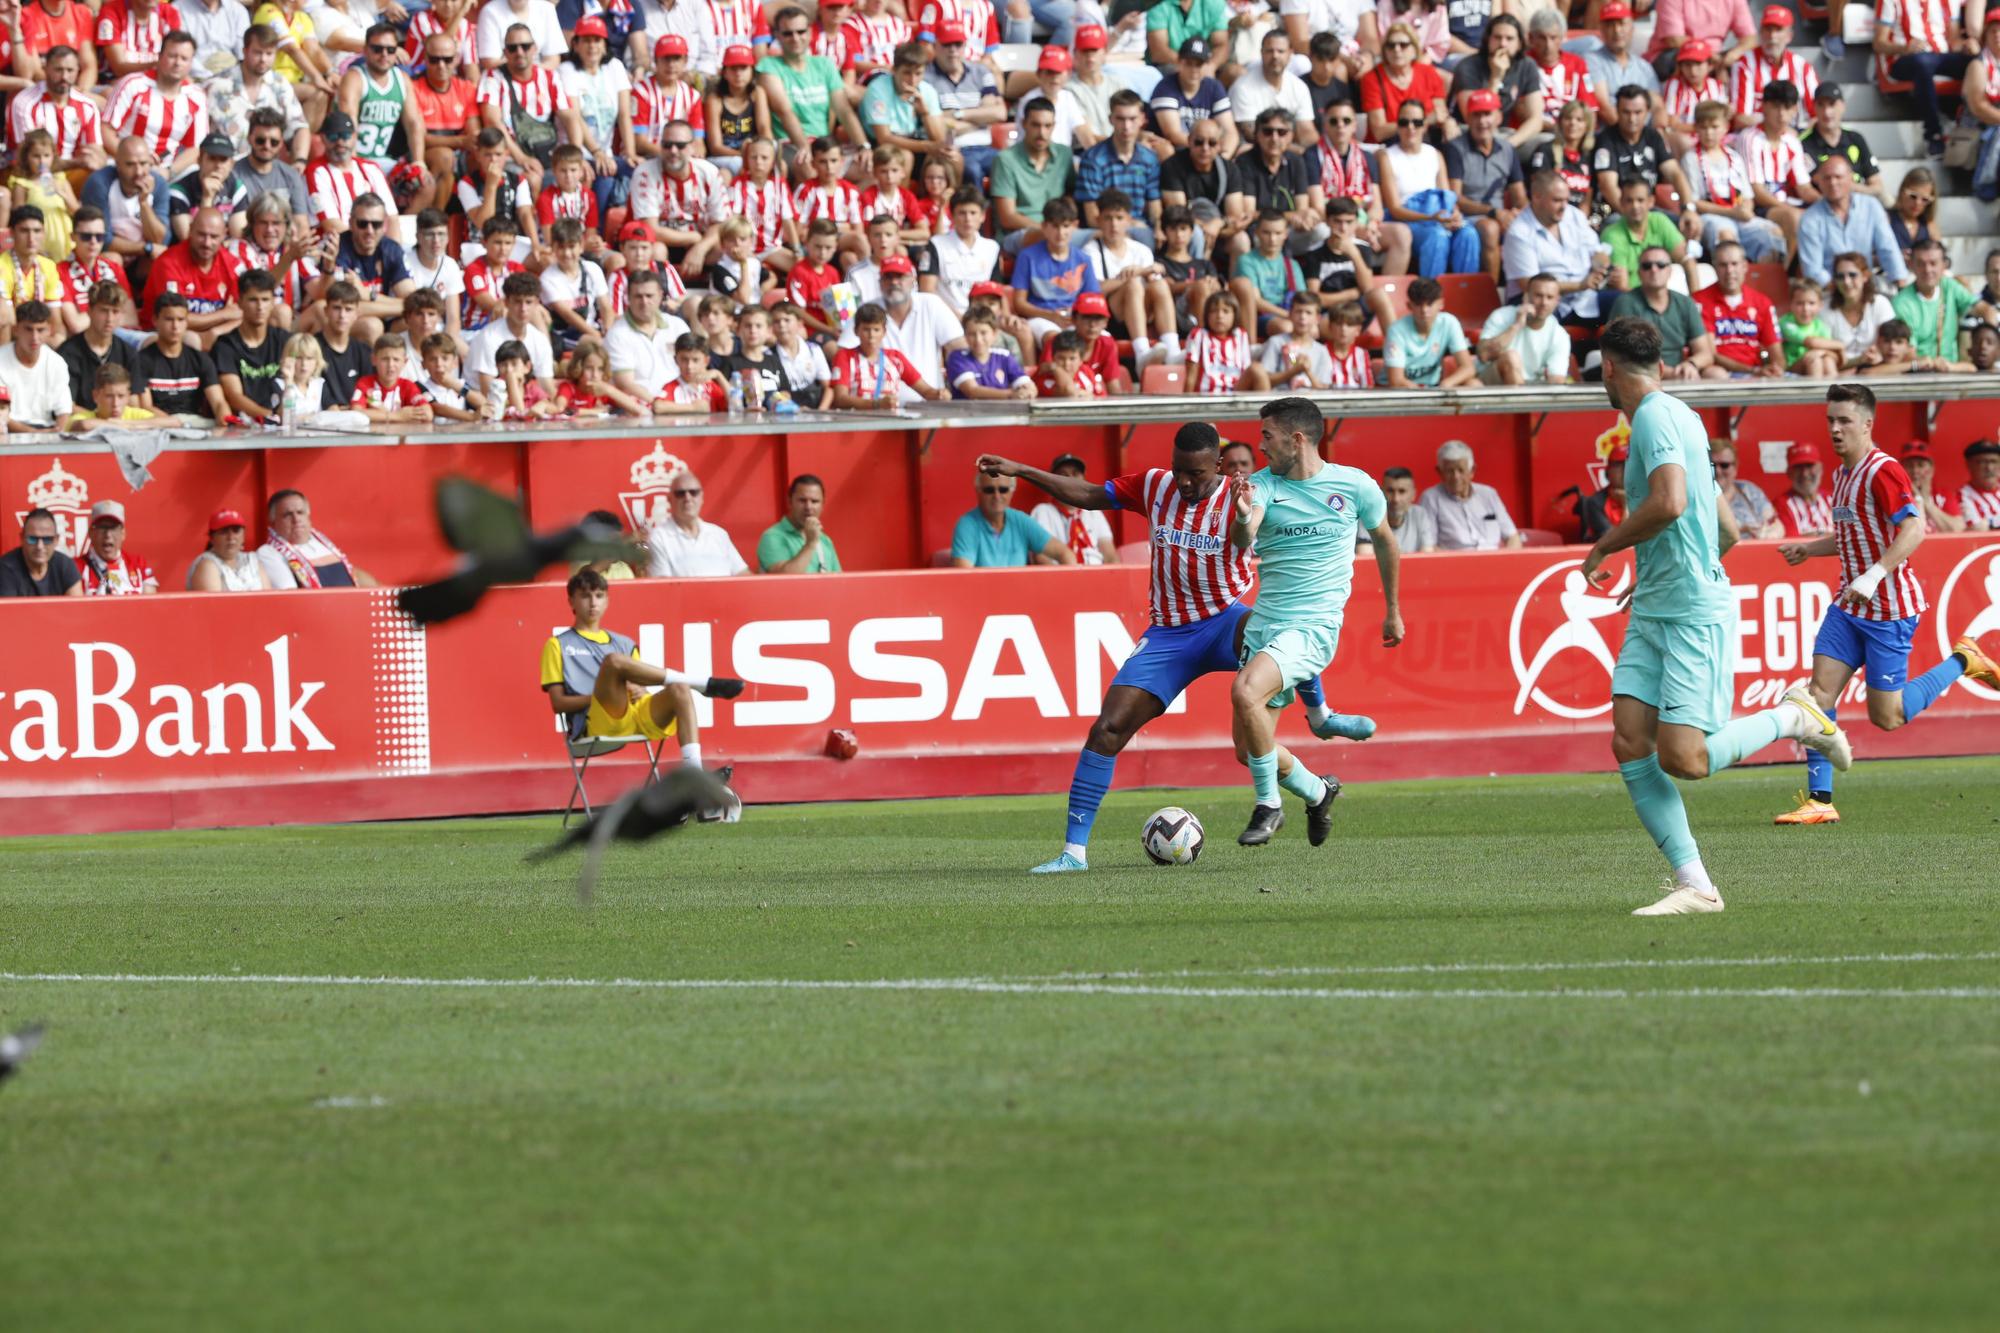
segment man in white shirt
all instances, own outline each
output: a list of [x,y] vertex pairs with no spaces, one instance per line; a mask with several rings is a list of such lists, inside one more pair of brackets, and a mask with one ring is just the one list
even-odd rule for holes
[[670,516],[667,522],[648,529],[645,535],[650,554],[648,573],[654,577],[727,577],[751,574],[750,568],[725,530],[699,518],[703,500],[702,482],[689,470],[682,470],[671,482]]
[[1560,282],[1551,274],[1538,274],[1526,281],[1519,305],[1498,307],[1484,322],[1477,345],[1480,383],[1488,385],[1566,384],[1571,354],[1570,338],[1554,315],[1560,300]]
[[[1050,501],[1044,501],[1033,508],[1029,516],[1047,532],[1069,547],[1076,556],[1078,564],[1089,566],[1119,563],[1114,535],[1103,512],[1099,510],[1069,509]],[[1059,476],[1082,478],[1087,475],[1087,465],[1078,455],[1065,454],[1052,461],[1050,471]],[[1056,563],[1046,557],[1038,556],[1035,563]]]
[[1455,440],[1443,443],[1437,451],[1437,469],[1441,482],[1427,489],[1417,503],[1434,520],[1439,550],[1486,550],[1522,547],[1523,541],[1497,492],[1491,487],[1473,482],[1474,456],[1468,444]]
[[476,376],[480,392],[490,398],[497,379],[497,351],[508,341],[520,341],[528,350],[533,374],[547,394],[554,396],[555,390],[553,350],[547,335],[532,322],[531,314],[541,302],[540,282],[534,275],[522,272],[509,275],[502,286],[504,318],[490,322],[472,336],[466,367],[467,374]]
[[195,79],[200,80],[225,71],[237,64],[244,36],[249,27],[250,11],[246,6],[233,0],[185,0],[176,7],[182,29],[195,38]]
[[508,27],[518,24],[528,28],[534,39],[538,62],[554,70],[569,48],[554,5],[547,0],[497,0],[484,6],[479,15],[475,38],[482,70],[492,70],[505,63],[505,33]]
[[[926,384],[944,385],[943,362],[947,353],[965,346],[962,323],[940,296],[917,291],[914,268],[907,255],[899,252],[884,259],[880,271],[881,301],[888,315],[885,347],[903,353]],[[923,398],[906,384],[901,386],[901,402],[920,402]]]
[[1285,29],[1274,27],[1264,35],[1260,48],[1260,67],[1245,70],[1229,88],[1230,112],[1239,125],[1254,124],[1258,115],[1275,105],[1291,113],[1296,126],[1297,141],[1293,147],[1301,151],[1317,143],[1316,120],[1310,92],[1300,78],[1289,71],[1292,58],[1291,41]]
[[652,0],[639,8],[644,15],[645,48],[650,51],[656,46],[659,38],[670,33],[681,36],[687,42],[689,65],[692,70],[711,78],[719,73],[722,48],[716,37],[712,16],[704,0]]
[[684,321],[661,310],[662,286],[658,273],[643,271],[633,274],[628,281],[625,313],[613,324],[605,343],[616,386],[650,404],[660,399],[666,387],[680,377],[674,354],[674,342],[690,329]]
[[43,432],[58,429],[74,411],[67,364],[47,346],[52,316],[46,303],[25,300],[16,307],[10,345],[0,350],[0,383],[9,391],[9,430]]

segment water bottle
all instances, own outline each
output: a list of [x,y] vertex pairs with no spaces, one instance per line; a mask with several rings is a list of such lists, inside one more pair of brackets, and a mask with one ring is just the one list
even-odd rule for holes
[[755,369],[745,368],[739,373],[742,384],[742,392],[746,409],[751,410],[761,409],[764,405],[759,375]]
[[282,433],[290,435],[296,431],[298,424],[299,411],[302,399],[299,389],[295,386],[287,384],[281,397],[279,420],[279,426]]
[[742,386],[734,376],[726,376],[727,406],[728,415],[739,416],[743,414],[745,406]]

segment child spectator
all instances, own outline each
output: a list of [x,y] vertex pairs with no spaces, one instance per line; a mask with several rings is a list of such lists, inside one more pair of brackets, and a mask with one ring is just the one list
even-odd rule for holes
[[549,395],[533,372],[532,358],[527,345],[516,339],[509,339],[497,348],[495,354],[496,378],[496,400],[500,405],[502,419],[510,421],[544,419],[558,415],[562,409],[558,401]]
[[1833,336],[1821,315],[1823,292],[1819,284],[1808,278],[1792,278],[1790,285],[1790,310],[1777,321],[1785,364],[1790,373],[1813,378],[1830,378],[1840,374],[1844,344]]
[[947,355],[945,375],[954,398],[976,400],[1031,399],[1037,396],[1037,384],[1024,371],[1013,355],[996,347],[997,323],[990,310],[970,308],[962,322],[966,347],[952,351]]
[[842,250],[857,260],[866,254],[866,243],[861,234],[869,215],[863,212],[859,188],[842,177],[844,155],[841,146],[831,138],[814,139],[810,152],[812,178],[795,189],[793,195],[794,210],[799,224],[809,229],[821,221],[833,222]]
[[69,259],[72,251],[72,221],[81,206],[66,176],[55,173],[56,142],[48,130],[36,129],[27,133],[19,142],[15,174],[9,178],[13,209],[31,205],[40,211],[43,223],[42,252],[59,264]]
[[711,294],[700,302],[697,315],[699,330],[704,336],[707,350],[712,362],[735,355],[738,349],[738,341],[734,332],[735,304],[729,297]]
[[545,235],[557,220],[569,219],[578,221],[585,231],[596,231],[599,224],[597,201],[589,186],[587,162],[582,149],[575,144],[562,144],[555,149],[550,173],[552,180],[544,185],[537,199],[536,210],[537,219]]
[[766,289],[777,286],[777,277],[765,270],[754,250],[755,228],[747,219],[738,217],[725,220],[719,227],[719,255],[705,273],[704,283],[715,293],[732,298],[736,303],[750,305],[758,303]]
[[978,283],[990,280],[999,266],[1000,250],[997,242],[980,234],[986,217],[986,201],[975,186],[962,186],[952,194],[946,214],[950,226],[936,229],[932,240],[915,256],[921,290],[941,296],[954,313],[962,315],[968,307],[971,289]]
[[1021,360],[1025,360],[1025,349],[1033,345],[1027,324],[1009,313],[1012,290],[998,281],[985,281],[974,284],[968,296],[967,313],[982,308],[994,317],[997,334],[996,345]]
[[794,265],[787,277],[786,290],[789,300],[799,308],[801,319],[818,335],[837,338],[840,332],[834,320],[822,311],[822,299],[829,288],[843,280],[841,272],[832,262],[836,253],[840,234],[839,226],[832,218],[821,216],[808,223],[804,244],[805,256]]
[[901,352],[885,347],[887,316],[883,306],[871,302],[861,307],[854,318],[855,346],[840,348],[833,363],[833,407],[848,410],[879,410],[896,405],[899,395],[895,384],[905,384],[926,399],[937,401],[946,398],[945,392],[929,385]]
[[1192,393],[1227,394],[1238,390],[1261,391],[1269,387],[1264,371],[1253,362],[1249,335],[1239,324],[1240,305],[1232,295],[1220,292],[1210,298],[1204,308],[1202,325],[1187,339],[1186,350]]
[[701,335],[688,331],[675,341],[675,360],[679,377],[663,389],[661,398],[651,405],[653,413],[661,415],[726,413],[728,407],[727,391],[722,376],[710,369],[708,348]]
[[461,378],[459,349],[449,334],[433,333],[423,339],[419,345],[421,372],[415,381],[431,401],[433,414],[448,421],[472,421],[482,419],[486,402],[477,389],[468,387]]
[[743,385],[745,406],[751,410],[768,410],[782,402],[795,400],[796,393],[770,340],[770,319],[767,311],[758,306],[750,306],[738,314],[736,326],[738,349],[735,354],[725,359],[720,369]]
[[1329,385],[1336,388],[1365,389],[1376,387],[1368,351],[1359,345],[1359,338],[1368,318],[1367,313],[1358,302],[1336,307],[1333,312],[1329,354],[1330,368]]
[[[1102,293],[1086,293],[1079,296],[1073,310],[1076,332],[1087,365],[1094,371],[1109,393],[1126,394],[1131,392],[1131,383],[1118,356],[1117,341],[1108,330],[1109,316],[1108,306]],[[1042,360],[1047,361],[1052,354],[1052,341],[1045,341]]]
[[156,298],[154,319],[155,341],[140,350],[137,376],[146,382],[144,405],[159,414],[181,418],[179,424],[207,427],[224,421],[230,416],[214,364],[206,352],[188,340],[189,301],[177,292],[164,292]]
[[883,216],[892,217],[897,223],[899,240],[907,246],[922,245],[930,239],[930,229],[917,218],[917,198],[907,185],[910,166],[910,155],[900,147],[890,145],[874,150],[872,163],[874,183],[860,192],[859,201],[862,217],[868,220]]
[[805,311],[793,301],[781,301],[770,309],[775,339],[774,345],[789,383],[794,386],[794,397],[802,408],[824,410],[830,403],[831,369],[819,344],[805,337]]
[[463,274],[464,292],[461,314],[461,329],[467,336],[479,331],[500,314],[502,305],[501,286],[510,274],[526,271],[524,266],[513,259],[518,232],[512,220],[503,215],[496,215],[485,222],[480,234],[483,254],[466,266]]
[[1286,312],[1293,293],[1305,288],[1304,274],[1297,261],[1286,254],[1284,248],[1291,226],[1285,215],[1271,208],[1260,213],[1254,226],[1254,248],[1238,257],[1230,288],[1238,304],[1240,325],[1247,331],[1254,330],[1259,337],[1290,332]]
[[1320,344],[1320,307],[1315,293],[1302,290],[1294,293],[1289,307],[1290,329],[1288,333],[1273,336],[1263,348],[1261,364],[1272,389],[1322,389],[1330,386],[1332,375],[1332,362],[1325,347]]
[[635,397],[617,388],[613,382],[609,355],[602,342],[590,338],[578,344],[569,361],[565,376],[558,385],[557,396],[564,415],[572,417],[606,417],[615,413],[641,417],[649,415],[648,407]]
[[447,332],[445,319],[446,303],[442,295],[433,289],[421,288],[404,297],[402,325],[406,354],[406,364],[415,367],[421,366],[421,348],[424,341],[433,334]]
[[167,424],[157,414],[136,401],[130,372],[121,365],[106,363],[97,368],[93,390],[94,411],[77,410],[64,427],[71,432],[87,431],[99,425],[124,429],[127,423],[150,423]]
[[1021,248],[1012,273],[1014,311],[1026,321],[1032,336],[1038,340],[1073,324],[1072,309],[1079,294],[1099,292],[1095,271],[1089,261],[1071,246],[1078,215],[1076,202],[1066,196],[1056,196],[1044,206],[1041,240]]
[[791,194],[784,181],[776,176],[777,153],[775,145],[769,138],[758,138],[745,145],[743,170],[714,197],[709,214],[710,228],[701,241],[690,249],[686,264],[699,272],[720,243],[720,224],[731,218],[747,219],[753,226],[752,251],[770,267],[787,273],[803,248]]
[[1057,333],[1051,344],[1051,358],[1038,369],[1035,378],[1038,395],[1044,398],[1102,398],[1108,395],[1104,381],[1094,368],[1085,361],[1082,336],[1074,328]]
[[[1412,279],[1407,290],[1410,313],[1394,322],[1385,333],[1384,361],[1389,388],[1452,387],[1473,383],[1479,370],[1458,318],[1442,310],[1442,287],[1434,278]],[[1447,353],[1457,355],[1458,363],[1449,377],[1443,373],[1443,360]]]
[[362,377],[355,386],[350,406],[364,414],[371,423],[431,422],[433,418],[431,403],[422,389],[405,375],[406,351],[401,335],[385,334],[373,344],[373,373]]
[[1216,266],[1208,258],[1192,256],[1191,246],[1196,227],[1192,212],[1186,205],[1173,205],[1162,209],[1159,231],[1160,248],[1158,257],[1168,289],[1174,300],[1177,332],[1184,336],[1194,330],[1197,314],[1205,309],[1208,299],[1222,289]]
[[610,324],[609,286],[600,265],[584,257],[584,225],[576,219],[565,216],[548,227],[553,260],[540,274],[541,301],[552,317],[550,330],[558,354],[566,353],[584,338],[600,337]]
[[1168,361],[1178,361],[1182,352],[1173,295],[1165,279],[1165,272],[1150,248],[1129,237],[1133,221],[1131,201],[1123,191],[1107,187],[1097,198],[1098,234],[1084,246],[1109,307],[1116,312],[1132,343],[1134,363],[1143,366],[1154,348],[1149,332],[1157,334]]

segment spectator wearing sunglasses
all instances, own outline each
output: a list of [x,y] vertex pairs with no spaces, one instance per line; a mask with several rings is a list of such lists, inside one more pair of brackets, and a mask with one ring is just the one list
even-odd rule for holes
[[650,555],[648,574],[653,577],[730,577],[751,574],[751,570],[724,528],[701,519],[704,495],[701,481],[691,470],[682,470],[670,482],[670,509],[666,521],[648,529],[645,536]]
[[[55,517],[46,507],[29,510],[22,520],[22,541],[20,546],[0,556],[0,597],[63,596],[83,596],[80,570],[72,557],[58,548],[59,534]],[[5,390],[0,387],[0,416],[4,416]]]
[[950,562],[953,568],[1017,568],[1031,566],[1039,555],[1056,564],[1075,565],[1077,557],[1063,539],[1051,534],[1028,514],[1010,507],[1017,482],[1013,477],[992,477],[975,474],[976,506],[957,519],[950,548]]
[[302,220],[311,216],[312,201],[302,173],[282,156],[287,146],[285,114],[273,108],[261,107],[250,113],[247,135],[248,153],[237,161],[233,170],[234,178],[244,187],[246,212],[265,194],[278,194],[285,200],[289,214]]

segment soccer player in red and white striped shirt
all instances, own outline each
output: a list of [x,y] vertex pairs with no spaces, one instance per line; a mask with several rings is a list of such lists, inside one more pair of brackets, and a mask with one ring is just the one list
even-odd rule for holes
[[185,33],[171,33],[163,42],[153,76],[135,75],[125,80],[112,92],[109,120],[119,138],[136,135],[149,143],[157,157],[172,175],[196,164],[198,144],[208,133],[207,96],[202,89],[189,81],[195,50],[194,40]]
[[1818,84],[1817,72],[1807,56],[1789,49],[1794,21],[1791,11],[1775,4],[1763,9],[1758,46],[1731,66],[1729,98],[1734,124],[1739,130],[1760,124],[1763,88],[1779,79],[1791,83],[1799,92],[1799,106],[1795,108],[1793,128],[1804,129]]
[[101,111],[92,98],[74,92],[80,66],[74,53],[44,60],[45,83],[16,92],[9,111],[9,143],[17,147],[27,134],[38,128],[47,131],[56,142],[55,170],[66,171],[82,167],[96,168],[105,162]]
[[[1837,384],[1828,391],[1827,415],[1830,441],[1842,462],[1833,479],[1833,532],[1807,541],[1784,543],[1779,550],[1795,566],[1814,556],[1838,555],[1842,589],[1820,628],[1814,646],[1810,692],[1829,717],[1856,670],[1865,668],[1869,719],[1880,730],[1893,730],[1918,717],[1962,675],[1986,685],[2000,685],[2000,670],[1971,638],[1961,639],[1943,661],[1920,676],[1909,677],[1908,657],[1927,600],[1909,560],[1924,539],[1925,521],[1905,468],[1872,441],[1876,399],[1870,390],[1859,384]],[[1840,817],[1832,804],[1832,763],[1823,756],[1808,752],[1806,796],[1798,808],[1776,817],[1779,824],[1837,823]]]

